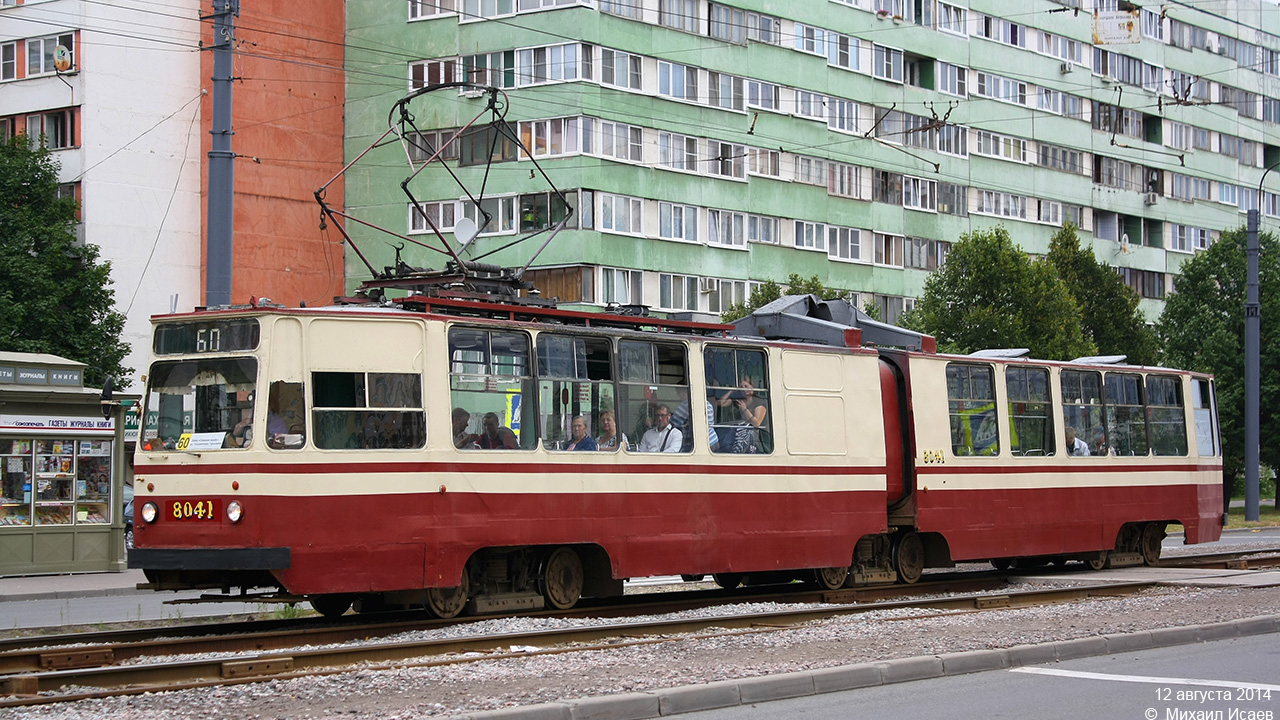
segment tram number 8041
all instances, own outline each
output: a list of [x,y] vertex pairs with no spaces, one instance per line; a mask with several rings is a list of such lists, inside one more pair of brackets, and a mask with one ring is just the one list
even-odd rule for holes
[[174,501],[170,506],[171,514],[169,520],[215,520],[218,516],[218,503],[213,500],[196,500],[192,501]]

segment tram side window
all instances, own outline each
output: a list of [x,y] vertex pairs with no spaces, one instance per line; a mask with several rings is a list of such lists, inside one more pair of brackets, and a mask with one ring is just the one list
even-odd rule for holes
[[952,363],[947,366],[947,382],[951,437],[953,453],[958,456],[987,455],[998,455],[1000,449],[993,370],[990,366],[982,366]]
[[1056,446],[1051,411],[1051,400],[1049,390],[1049,371],[1045,368],[1011,366],[1006,368],[1006,380],[1009,418],[1011,431],[1010,446],[1013,455],[1030,456],[1054,455]]
[[1174,376],[1147,376],[1147,400],[1153,453],[1158,456],[1186,456],[1188,448],[1182,387],[1180,380]]
[[453,443],[457,448],[465,450],[500,449],[533,449],[537,444],[536,417],[532,402],[534,389],[533,385],[529,336],[523,333],[456,327],[449,330],[449,348]]
[[420,448],[425,445],[425,415],[423,407],[421,377],[413,373],[313,372],[312,379],[314,396],[313,433],[315,447],[322,449],[397,449]]
[[672,423],[672,418],[682,406],[687,407],[689,397],[686,347],[682,344],[633,341],[620,341],[618,345],[619,393],[619,431],[627,436],[630,449],[643,452],[687,452],[683,440],[683,433]]
[[1114,454],[1126,456],[1142,456],[1150,454],[1142,376],[1136,374],[1111,372],[1106,374],[1105,379],[1107,427],[1111,450]]
[[305,443],[305,403],[304,384],[276,381],[270,384],[268,399],[268,407],[266,433],[268,447],[275,449],[300,449]]
[[[601,416],[605,411],[615,411],[611,417],[616,418],[617,399],[613,378],[611,342],[606,338],[579,337],[541,332],[537,339],[539,398],[538,417],[544,446],[552,450],[617,450],[621,439],[598,449],[594,438],[602,435]],[[575,438],[575,424],[582,436]]]
[[713,452],[727,453],[768,454],[773,448],[765,351],[709,347],[705,352],[707,395],[706,401],[712,406],[714,415],[712,427],[717,439],[712,445]]
[[1202,457],[1212,457],[1219,455],[1219,441],[1218,428],[1214,411],[1213,390],[1211,382],[1206,379],[1196,379],[1192,381],[1193,404],[1198,454]]
[[1085,455],[1107,455],[1107,438],[1103,420],[1104,414],[1101,376],[1098,372],[1063,370],[1060,377],[1062,394],[1064,431],[1069,435],[1073,433],[1088,446],[1087,452],[1077,452],[1068,446],[1066,454],[1070,456]]

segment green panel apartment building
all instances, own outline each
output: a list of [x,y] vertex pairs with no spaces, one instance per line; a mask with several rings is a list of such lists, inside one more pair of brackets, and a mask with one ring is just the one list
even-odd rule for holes
[[[1265,168],[1280,161],[1280,10],[1271,2],[1223,0],[1134,4],[1104,0],[942,2],[931,0],[366,0],[348,4],[346,155],[350,162],[384,131],[393,101],[425,83],[467,81],[499,86],[509,95],[509,125],[577,210],[570,224],[537,259],[530,275],[545,295],[585,306],[639,302],[658,312],[713,315],[744,299],[755,284],[799,273],[877,304],[890,322],[920,295],[927,277],[962,233],[1003,224],[1027,253],[1044,254],[1057,227],[1071,219],[1099,258],[1120,270],[1154,320],[1179,266],[1261,202],[1264,224],[1280,214],[1276,192],[1256,193]],[[482,201],[493,219],[468,250],[472,257],[500,248],[558,216],[531,161],[511,143],[498,143]],[[435,240],[398,187],[407,174],[404,150],[397,145],[377,148],[347,175],[346,210],[358,218],[425,241]],[[423,141],[435,148],[485,107],[485,98],[447,89],[412,106]],[[410,185],[433,221],[444,230],[477,212],[443,168],[431,168]],[[446,147],[447,164],[476,192],[480,188],[491,139],[479,131]],[[353,231],[375,268],[393,264],[395,249],[369,231]],[[523,266],[543,240],[535,237],[486,258]],[[442,267],[444,257],[410,243],[402,255],[411,266]],[[369,276],[362,262],[348,254],[348,286]]]

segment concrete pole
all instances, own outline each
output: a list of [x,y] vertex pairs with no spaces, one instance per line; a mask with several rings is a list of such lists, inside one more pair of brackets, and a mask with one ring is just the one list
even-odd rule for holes
[[[1259,496],[1259,477],[1260,329],[1259,274],[1259,209],[1248,210],[1247,221],[1247,292],[1245,306],[1245,363],[1244,382],[1245,404],[1245,463],[1246,521],[1258,521],[1260,517]],[[1264,196],[1260,190],[1258,197],[1259,205],[1263,202]]]
[[234,18],[239,12],[239,0],[213,0],[214,38],[211,46],[213,54],[211,146],[209,150],[205,306],[230,305],[232,297],[234,154],[232,150],[232,102]]

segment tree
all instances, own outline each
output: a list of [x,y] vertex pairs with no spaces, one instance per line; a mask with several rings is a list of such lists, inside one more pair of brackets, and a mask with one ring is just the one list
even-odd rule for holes
[[108,262],[98,262],[98,247],[77,242],[75,232],[77,202],[71,197],[60,197],[57,165],[46,148],[33,146],[26,136],[16,135],[0,146],[0,351],[49,353],[86,363],[85,382],[97,386],[109,375],[123,381],[132,370],[121,365],[129,347],[120,338],[126,318],[115,310]]
[[[755,310],[783,296],[782,288],[774,281],[767,280],[752,291],[746,303],[735,304],[720,317],[723,323],[731,323],[749,314]],[[814,294],[825,300],[835,299],[841,296],[841,292],[823,285],[817,275],[804,280],[795,272],[788,277],[785,295],[799,295]]]
[[944,266],[929,277],[915,310],[899,321],[901,325],[936,336],[940,351],[966,353],[986,348],[1027,347],[1035,358],[1065,359],[1094,353],[1095,347],[1084,335],[1078,306],[1050,263],[1033,261],[1013,243],[1005,227],[967,232],[952,247]]
[[[1224,477],[1231,481],[1244,471],[1244,304],[1246,296],[1246,231],[1242,228],[1227,232],[1207,250],[1183,264],[1156,329],[1166,365],[1214,374],[1223,450]],[[1280,469],[1280,444],[1272,440],[1280,435],[1280,329],[1280,243],[1271,233],[1260,234],[1259,272],[1261,312],[1260,355],[1260,463]]]
[[1052,238],[1047,259],[1053,265],[1079,307],[1085,335],[1096,347],[1098,353],[1106,355],[1126,355],[1128,363],[1150,365],[1157,361],[1158,350],[1154,330],[1148,326],[1139,308],[1140,297],[1114,270],[1096,258],[1090,249],[1081,248],[1075,224],[1068,222]]

